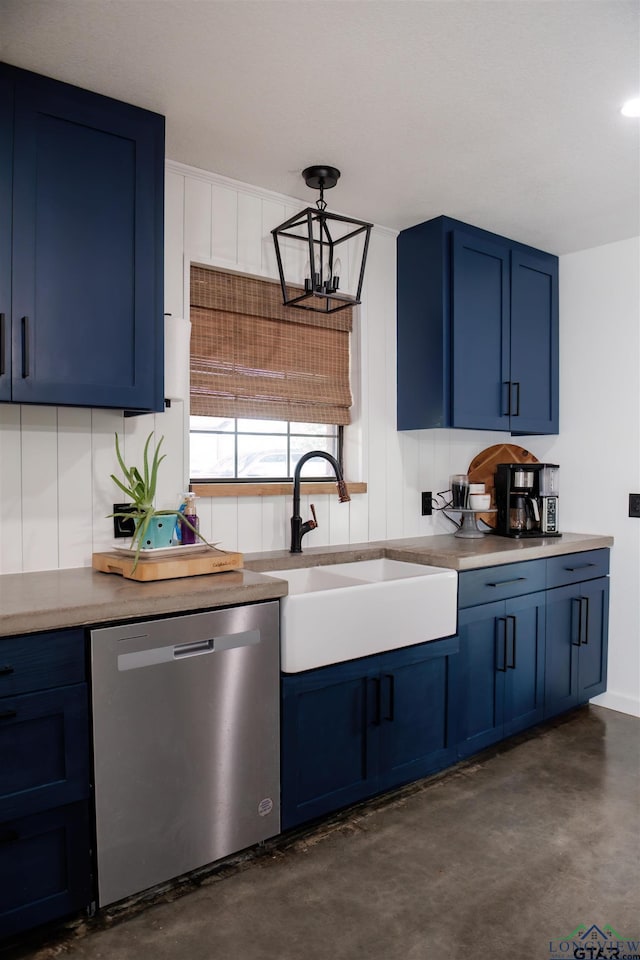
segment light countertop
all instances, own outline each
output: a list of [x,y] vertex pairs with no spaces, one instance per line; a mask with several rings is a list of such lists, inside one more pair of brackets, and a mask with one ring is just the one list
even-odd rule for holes
[[381,541],[325,547],[307,547],[301,555],[293,555],[286,550],[244,555],[245,570],[170,580],[142,583],[84,568],[0,575],[0,636],[6,636],[214,608],[279,598],[287,594],[287,582],[268,576],[269,570],[308,566],[382,557],[450,568],[458,571],[609,547],[614,544],[611,536],[565,533],[562,537],[522,541],[489,535],[481,539],[465,540],[449,535]]

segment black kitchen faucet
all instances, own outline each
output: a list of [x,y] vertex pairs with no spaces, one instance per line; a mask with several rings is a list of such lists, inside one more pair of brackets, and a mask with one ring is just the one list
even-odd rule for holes
[[313,518],[303,523],[300,513],[300,475],[301,469],[305,462],[315,457],[319,457],[328,461],[332,466],[336,476],[339,502],[343,503],[351,500],[337,460],[329,453],[322,451],[310,451],[302,456],[298,461],[294,473],[293,506],[293,514],[291,518],[291,553],[302,553],[301,543],[303,536],[318,526],[314,505],[310,505]]

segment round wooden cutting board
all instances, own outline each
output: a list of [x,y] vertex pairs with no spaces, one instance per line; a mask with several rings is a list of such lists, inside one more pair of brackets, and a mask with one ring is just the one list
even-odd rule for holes
[[[467,471],[470,482],[484,483],[486,493],[491,493],[491,506],[495,508],[494,477],[497,463],[516,463],[525,464],[538,463],[539,461],[531,452],[517,445],[502,443],[487,448],[477,455],[471,462]],[[497,514],[479,514],[478,517],[491,527],[495,527],[497,520]]]

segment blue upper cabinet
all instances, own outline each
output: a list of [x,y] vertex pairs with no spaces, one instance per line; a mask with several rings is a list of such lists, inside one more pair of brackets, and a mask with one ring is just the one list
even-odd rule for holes
[[510,431],[513,435],[558,433],[558,258],[443,216],[402,231],[398,239],[398,430],[446,427]]
[[[13,134],[13,152],[0,154],[2,203],[6,203],[7,183],[12,172],[11,214],[13,219],[11,277],[0,276],[1,310],[5,314],[5,338],[11,338],[11,354],[6,356],[5,369],[11,368],[10,384],[0,382],[0,398],[14,402],[124,408],[138,411],[163,409],[163,248],[164,118],[148,111],[14,68],[1,67],[0,81],[13,89],[13,109],[0,117],[4,129]],[[11,284],[10,306],[5,290]]]
[[451,410],[451,425],[456,427],[508,431],[510,427],[508,410],[510,367],[509,252],[505,245],[457,230],[452,233],[451,367],[452,385]]
[[11,396],[11,261],[13,152],[12,143],[13,111],[13,83],[10,77],[0,72],[0,401],[10,400]]

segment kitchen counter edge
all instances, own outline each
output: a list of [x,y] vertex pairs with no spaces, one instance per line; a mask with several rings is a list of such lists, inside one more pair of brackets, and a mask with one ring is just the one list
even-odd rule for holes
[[464,540],[451,535],[443,535],[307,548],[298,556],[284,550],[245,555],[243,570],[178,579],[141,583],[86,568],[0,575],[0,637],[189,612],[282,598],[287,592],[286,581],[269,576],[269,571],[360,560],[383,557],[462,571],[613,546],[612,536],[565,533],[562,537],[522,541],[488,536],[480,540]]

